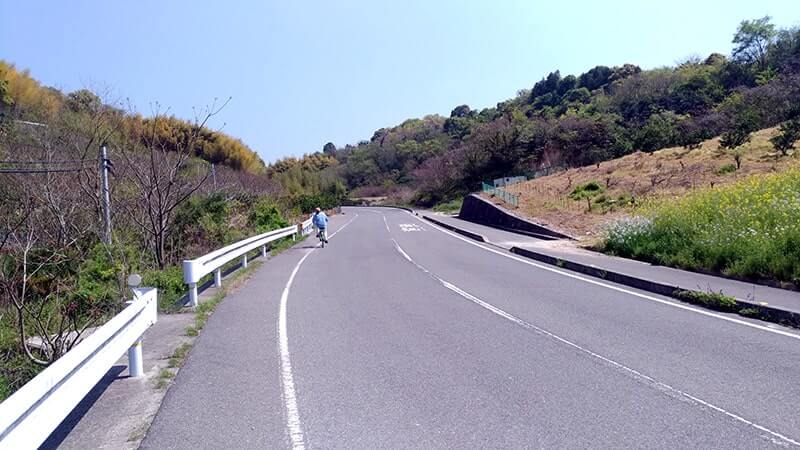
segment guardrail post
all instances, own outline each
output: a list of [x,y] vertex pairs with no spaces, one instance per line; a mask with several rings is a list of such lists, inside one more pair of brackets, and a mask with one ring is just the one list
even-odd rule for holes
[[222,286],[222,277],[221,268],[217,268],[214,272],[214,286],[218,288]]
[[264,258],[268,257],[267,256],[267,246],[265,245],[261,247],[261,256]]
[[246,254],[245,253],[242,257],[241,262],[242,268],[247,268],[248,266],[248,259]]
[[189,306],[194,307],[198,306],[198,297],[197,284],[195,283],[190,283],[189,286]]
[[128,350],[128,360],[129,376],[135,378],[141,377],[144,373],[143,368],[142,345],[142,338],[140,337]]

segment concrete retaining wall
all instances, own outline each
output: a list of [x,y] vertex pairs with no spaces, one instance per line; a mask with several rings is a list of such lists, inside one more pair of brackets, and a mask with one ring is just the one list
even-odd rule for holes
[[459,214],[459,218],[468,221],[522,234],[531,235],[535,237],[539,237],[561,239],[571,239],[571,237],[561,233],[552,230],[519,217],[504,209],[474,194],[466,197],[463,203]]

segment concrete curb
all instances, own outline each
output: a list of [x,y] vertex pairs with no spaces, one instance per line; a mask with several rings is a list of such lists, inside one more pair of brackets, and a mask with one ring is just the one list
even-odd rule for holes
[[485,237],[479,234],[458,228],[452,225],[442,222],[431,217],[427,215],[422,215],[423,218],[442,227],[462,235],[479,242],[487,243]]
[[[715,309],[701,303],[687,301],[687,299],[679,294],[690,291],[680,287],[603,269],[598,267],[564,259],[518,247],[511,247],[510,252],[541,262],[601,279],[657,294],[674,298],[684,302],[711,309]],[[736,311],[725,311],[739,314],[746,317],[756,318],[766,321],[800,328],[800,314],[795,312],[736,298]]]

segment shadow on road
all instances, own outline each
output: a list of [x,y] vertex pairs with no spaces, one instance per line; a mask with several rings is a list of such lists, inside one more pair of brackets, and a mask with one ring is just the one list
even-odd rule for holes
[[39,448],[42,449],[55,449],[61,445],[65,439],[104,392],[112,382],[119,378],[119,376],[127,367],[123,365],[114,365],[83,399],[59,425],[48,438]]

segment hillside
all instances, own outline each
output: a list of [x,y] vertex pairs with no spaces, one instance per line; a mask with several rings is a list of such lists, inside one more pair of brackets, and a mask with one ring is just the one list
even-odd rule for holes
[[[590,166],[575,168],[508,187],[507,191],[520,195],[518,213],[582,239],[593,238],[601,234],[605,226],[624,216],[634,214],[640,209],[661,201],[682,197],[691,192],[711,187],[729,185],[752,175],[782,172],[800,164],[795,156],[784,156],[775,150],[769,140],[779,133],[775,127],[753,133],[752,141],[741,146],[741,167],[737,169],[734,156],[719,148],[719,137],[705,141],[697,149],[674,147],[649,153],[639,152]],[[595,182],[600,188],[588,201],[584,198],[573,199],[569,196],[580,187]],[[506,205],[496,199],[497,204]]]
[[562,75],[557,69],[515,96],[492,107],[475,110],[466,105],[455,106],[448,118],[434,115],[404,121],[401,125],[377,129],[370,139],[336,148],[332,143],[326,144],[323,152],[336,158],[339,164],[335,171],[355,196],[388,196],[394,201],[430,206],[456,198],[479,189],[481,182],[504,176],[526,174],[548,166],[582,167],[632,154],[680,146],[691,147],[721,134],[740,135],[775,126],[800,114],[800,28],[776,29],[767,17],[742,22],[732,39],[733,48],[728,57],[717,52],[705,58],[691,58],[675,66],[644,70],[633,64],[611,67],[599,65],[579,74]]
[[[11,63],[0,60],[0,136],[21,135],[23,141],[28,130],[22,122],[32,122],[45,124],[64,123],[74,128],[95,128],[109,139],[123,140],[132,136],[119,136],[125,133],[139,133],[138,139],[147,139],[169,151],[173,151],[183,145],[197,123],[172,116],[160,116],[158,125],[153,127],[153,117],[144,117],[134,112],[121,109],[119,105],[106,104],[97,94],[87,89],[64,93],[55,88],[43,86],[26,71],[20,71]],[[193,155],[209,162],[252,173],[264,172],[264,164],[259,155],[237,138],[203,127],[193,146]],[[3,140],[4,147],[0,147],[0,157],[10,156],[19,150],[12,144],[13,139]],[[145,136],[142,130],[152,129],[152,136]],[[77,155],[60,155],[64,157],[72,157]],[[18,159],[20,155],[12,155]]]

